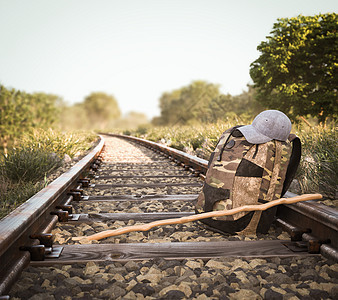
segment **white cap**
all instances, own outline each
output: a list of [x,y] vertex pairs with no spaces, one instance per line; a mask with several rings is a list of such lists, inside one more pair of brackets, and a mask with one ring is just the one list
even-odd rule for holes
[[253,144],[260,144],[265,143],[273,139],[281,141],[286,141],[288,138],[291,131],[291,122],[289,118],[283,113],[277,110],[266,110],[257,115],[253,121],[251,125],[242,126],[237,129],[243,134],[247,141]]

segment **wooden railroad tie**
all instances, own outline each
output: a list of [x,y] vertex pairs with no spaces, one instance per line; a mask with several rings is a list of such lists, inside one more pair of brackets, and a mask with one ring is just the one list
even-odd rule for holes
[[321,199],[323,195],[319,194],[305,194],[303,195],[297,196],[289,198],[283,198],[275,200],[269,202],[264,204],[254,205],[247,205],[240,207],[234,208],[230,210],[225,210],[208,212],[185,217],[155,221],[147,224],[141,225],[137,225],[125,227],[113,230],[108,230],[88,236],[83,236],[75,237],[71,238],[76,241],[84,239],[91,240],[100,240],[108,237],[115,236],[131,232],[138,231],[147,231],[154,227],[166,225],[182,224],[207,218],[224,216],[231,215],[241,212],[250,211],[263,211],[277,205],[297,203],[297,202],[311,200]]

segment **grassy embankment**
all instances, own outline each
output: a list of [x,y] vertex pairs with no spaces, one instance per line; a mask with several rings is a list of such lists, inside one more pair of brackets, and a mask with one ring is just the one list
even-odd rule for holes
[[15,148],[9,150],[6,156],[1,153],[0,164],[0,219],[40,190],[49,183],[48,175],[56,169],[64,164],[66,157],[74,158],[80,156],[92,146],[93,142],[97,139],[96,135],[85,132],[79,132],[63,133],[52,130],[36,130],[31,134],[24,136]]

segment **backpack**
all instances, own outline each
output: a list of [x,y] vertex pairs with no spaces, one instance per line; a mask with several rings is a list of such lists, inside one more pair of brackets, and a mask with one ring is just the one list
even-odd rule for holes
[[[296,135],[290,134],[286,142],[275,140],[262,144],[250,144],[238,129],[240,125],[229,129],[222,134],[215,149],[210,158],[203,188],[198,197],[195,207],[196,213],[200,213],[218,210],[228,210],[245,205],[254,205],[274,200],[282,197],[288,189],[295,174],[300,160],[301,152],[301,144],[299,139]],[[220,233],[241,234],[267,233],[276,214],[277,207],[273,207],[265,211],[259,211],[243,212],[233,215],[214,218],[209,218],[201,220],[208,228]]]

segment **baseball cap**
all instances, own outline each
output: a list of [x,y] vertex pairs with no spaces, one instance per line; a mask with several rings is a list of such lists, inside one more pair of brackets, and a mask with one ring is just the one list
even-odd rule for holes
[[242,126],[237,129],[243,134],[247,141],[253,144],[260,144],[265,143],[273,139],[281,141],[286,141],[288,138],[291,131],[291,122],[289,118],[285,114],[280,111],[276,110],[266,110],[257,115],[253,121],[251,125]]

